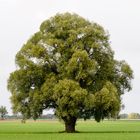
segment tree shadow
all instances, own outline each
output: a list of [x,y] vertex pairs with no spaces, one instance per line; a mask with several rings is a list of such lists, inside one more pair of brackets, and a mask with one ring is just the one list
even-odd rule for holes
[[[61,134],[66,133],[68,132],[64,131],[36,131],[32,132],[24,131],[16,132],[12,132],[8,131],[10,132],[0,132],[0,136],[2,134],[20,134],[18,135],[23,134],[60,134],[63,133]],[[74,133],[81,133],[79,131],[75,131]]]
[[79,131],[79,133],[140,133],[140,131]]
[[[42,132],[39,131],[37,132],[0,132],[0,134],[17,134],[15,135],[20,134],[18,135],[23,134],[21,135],[26,134],[63,134],[63,133],[67,134],[67,132],[65,131],[60,131],[56,132],[58,131],[53,132],[49,131],[51,132],[47,131],[40,131]],[[140,131],[77,131],[74,133],[80,134],[84,133],[82,134],[86,133],[85,134],[91,133],[95,134],[93,133],[103,133],[101,134],[105,133],[109,133],[107,134],[112,133],[117,133],[115,134],[120,133],[140,133]]]

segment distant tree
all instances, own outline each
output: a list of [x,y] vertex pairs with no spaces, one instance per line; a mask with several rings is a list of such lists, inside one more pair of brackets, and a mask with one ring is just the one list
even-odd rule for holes
[[1,106],[0,109],[0,116],[2,120],[3,120],[6,114],[8,114],[7,110],[5,106]]
[[75,132],[75,126],[77,119],[82,117],[87,119],[93,116],[98,122],[105,117],[111,116],[112,117],[119,113],[121,106],[121,95],[123,95],[125,91],[131,90],[131,80],[133,77],[133,73],[129,65],[124,61],[118,61],[114,59],[114,53],[110,47],[108,33],[98,24],[90,22],[75,14],[64,13],[66,14],[59,14],[45,21],[41,24],[39,32],[35,33],[23,46],[16,56],[16,60],[17,70],[10,74],[8,82],[8,88],[12,94],[11,98],[13,110],[16,112],[21,112],[26,119],[32,117],[35,119],[41,115],[44,109],[51,108],[55,109],[55,115],[60,119],[64,121],[66,132]]
[[129,119],[140,119],[140,114],[138,113],[130,113],[128,116]]

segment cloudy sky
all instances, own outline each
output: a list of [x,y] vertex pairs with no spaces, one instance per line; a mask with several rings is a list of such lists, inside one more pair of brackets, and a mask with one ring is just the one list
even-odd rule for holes
[[133,85],[133,90],[123,96],[123,103],[125,104],[125,108],[122,112],[130,113],[131,112],[140,112],[140,102],[139,104],[140,96],[140,84],[139,86],[140,78],[140,24],[140,0],[115,0],[117,1],[109,0],[0,0],[0,105],[3,105],[7,107],[9,112],[11,112],[11,106],[9,98],[10,94],[7,90],[7,80],[9,76],[9,73],[15,70],[15,56],[16,54],[31,35],[38,31],[40,24],[45,20],[59,12],[59,13],[68,12],[73,12],[78,14],[91,21],[97,22],[110,32],[110,39],[112,48],[115,52],[115,58],[119,60],[125,60],[129,63],[133,70],[135,78],[132,83]]

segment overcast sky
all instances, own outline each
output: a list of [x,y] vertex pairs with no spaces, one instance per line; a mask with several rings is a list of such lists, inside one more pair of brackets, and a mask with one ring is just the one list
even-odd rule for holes
[[87,19],[96,22],[101,25],[107,30],[109,31],[110,35],[111,46],[115,53],[115,58],[119,60],[126,60],[132,68],[134,72],[134,79],[132,82],[133,86],[133,90],[123,96],[123,103],[125,104],[125,108],[122,112],[130,113],[131,112],[136,112],[140,113],[140,84],[139,86],[140,78],[140,17],[140,0],[115,0],[117,1],[109,0],[0,0],[0,105],[3,105],[7,107],[9,112],[11,112],[11,106],[9,98],[11,95],[7,90],[7,80],[11,72],[15,70],[15,56],[16,54],[31,35],[38,31],[40,24],[45,20],[59,12],[59,13],[68,12],[74,12]]

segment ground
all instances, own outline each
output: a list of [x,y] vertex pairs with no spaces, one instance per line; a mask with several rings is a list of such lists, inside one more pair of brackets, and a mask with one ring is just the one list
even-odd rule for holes
[[140,140],[140,121],[126,121],[128,120],[122,121],[104,121],[100,123],[91,120],[89,121],[81,121],[81,120],[77,122],[76,129],[80,132],[72,134],[62,133],[63,129],[64,131],[64,127],[63,122],[46,120],[47,121],[35,121],[37,122],[31,121],[27,121],[27,123],[23,124],[19,121],[0,121],[0,140],[50,140],[132,140],[132,139],[136,140]]

